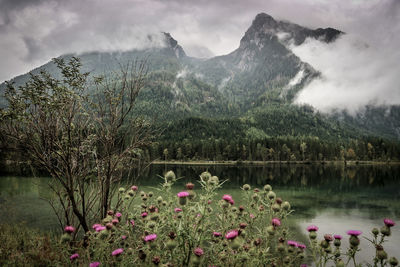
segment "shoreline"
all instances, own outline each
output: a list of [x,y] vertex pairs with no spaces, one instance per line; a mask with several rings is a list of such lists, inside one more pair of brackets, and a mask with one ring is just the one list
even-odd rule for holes
[[153,165],[214,165],[239,166],[255,166],[278,165],[343,165],[347,166],[368,165],[400,165],[400,161],[335,161],[331,160],[323,161],[207,161],[203,160],[191,161],[167,161],[157,160],[150,163]]

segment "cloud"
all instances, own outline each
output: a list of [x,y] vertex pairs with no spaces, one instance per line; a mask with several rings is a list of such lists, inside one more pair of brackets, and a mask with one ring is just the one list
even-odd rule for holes
[[344,109],[353,114],[363,109],[367,105],[400,105],[400,37],[400,14],[399,5],[392,1],[386,1],[386,5],[371,6],[363,10],[359,10],[359,16],[347,33],[333,43],[328,44],[310,39],[300,46],[292,48],[295,54],[321,72],[321,77],[308,84],[297,96],[295,102],[311,104],[318,109],[325,112],[330,112],[337,109]]

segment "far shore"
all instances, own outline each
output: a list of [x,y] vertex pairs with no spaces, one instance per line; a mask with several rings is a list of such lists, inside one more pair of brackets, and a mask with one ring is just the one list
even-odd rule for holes
[[323,165],[346,165],[350,166],[361,165],[400,165],[400,161],[339,161],[334,161],[330,160],[322,161],[308,161],[310,160],[302,161],[212,161],[202,160],[184,161],[170,160],[172,161],[155,160],[150,164],[157,165],[226,165],[230,166],[253,165],[261,166],[268,165],[280,165],[278,164],[287,165],[285,164],[292,165],[290,164],[297,165],[295,164],[302,165],[320,164]]

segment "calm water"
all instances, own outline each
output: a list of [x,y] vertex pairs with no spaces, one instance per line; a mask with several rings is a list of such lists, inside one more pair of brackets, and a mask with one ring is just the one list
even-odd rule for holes
[[[345,232],[350,229],[362,230],[366,237],[370,237],[369,233],[372,228],[381,226],[383,218],[388,217],[394,219],[398,224],[392,230],[392,234],[385,248],[390,256],[400,257],[400,166],[356,166],[298,165],[270,165],[265,167],[253,166],[152,166],[141,173],[137,178],[135,183],[141,186],[143,190],[157,186],[161,181],[158,176],[171,169],[181,178],[176,186],[176,190],[182,188],[185,183],[190,181],[196,184],[196,180],[201,172],[207,170],[216,175],[222,180],[228,179],[220,194],[229,193],[233,195],[235,199],[240,199],[240,186],[246,183],[250,184],[253,188],[257,187],[261,188],[267,183],[271,184],[278,196],[290,201],[295,212],[292,218],[294,227],[303,234],[297,238],[306,239],[306,226],[310,224],[317,224],[320,228],[319,234],[331,233],[346,236]],[[56,219],[50,207],[43,198],[49,195],[47,184],[50,178],[16,177],[0,177],[0,223],[26,222],[33,227],[45,230],[56,229],[57,225]],[[371,260],[374,254],[374,250],[363,246],[358,260]],[[366,240],[362,240],[362,244],[366,244]]]

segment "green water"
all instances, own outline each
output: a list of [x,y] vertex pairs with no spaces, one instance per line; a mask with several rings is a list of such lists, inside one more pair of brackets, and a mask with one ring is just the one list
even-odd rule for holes
[[[199,174],[206,170],[217,176],[222,180],[228,180],[219,194],[230,193],[236,199],[240,199],[240,186],[246,183],[250,184],[253,188],[262,188],[266,183],[271,184],[278,196],[290,202],[294,210],[293,221],[294,228],[299,229],[303,238],[306,234],[305,227],[310,224],[315,224],[319,226],[321,235],[327,233],[344,235],[347,240],[345,232],[350,229],[361,230],[366,237],[370,236],[369,232],[373,227],[382,225],[382,219],[388,217],[400,224],[400,165],[374,166],[368,165],[357,166],[329,165],[269,165],[264,167],[256,166],[172,166],[156,165],[144,170],[137,177],[134,183],[140,186],[142,190],[147,190],[151,187],[156,187],[161,181],[158,176],[171,169],[181,178],[176,185],[175,190],[179,190],[189,181],[195,184]],[[25,222],[30,226],[44,230],[53,230],[58,228],[57,221],[48,203],[42,199],[50,194],[47,184],[50,178],[42,177],[0,177],[0,223],[8,223]],[[400,225],[396,225],[392,230],[392,235],[385,248],[389,255],[400,257]],[[371,260],[374,254],[374,250],[363,246],[359,257],[360,260]]]

